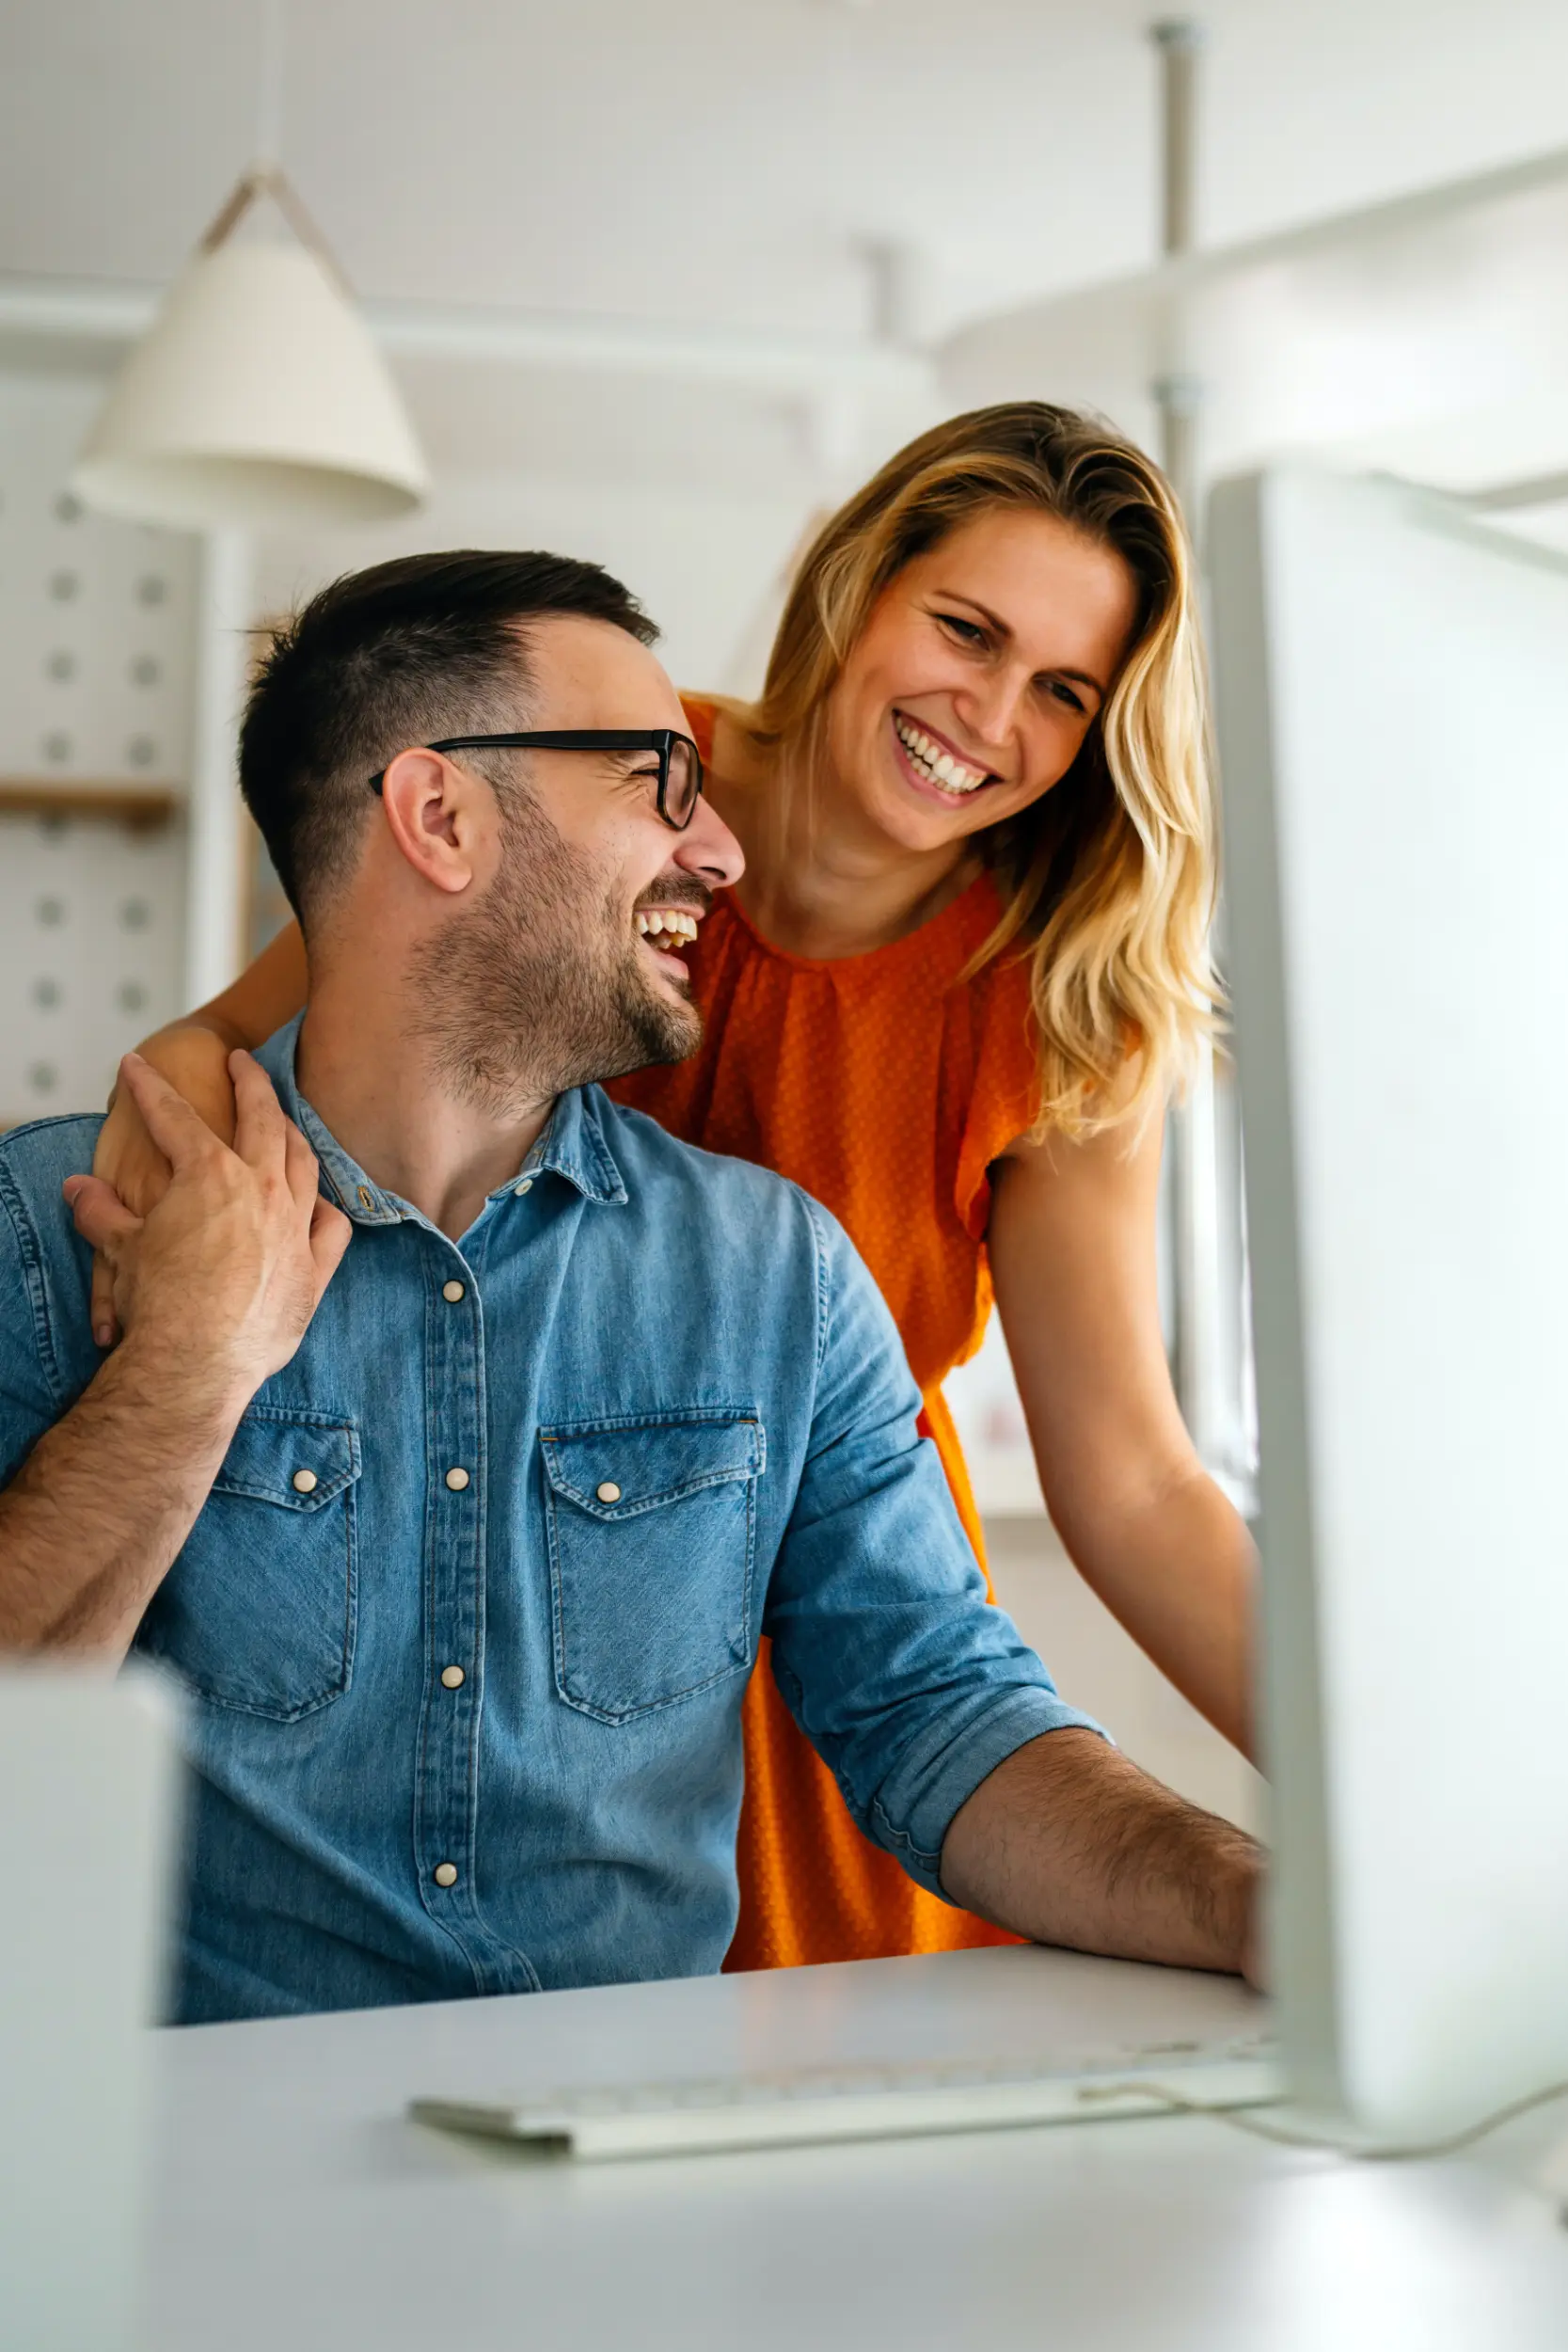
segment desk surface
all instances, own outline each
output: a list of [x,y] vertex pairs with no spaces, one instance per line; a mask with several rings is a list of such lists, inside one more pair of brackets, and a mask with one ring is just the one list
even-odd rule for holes
[[162,2352],[911,2352],[1018,2343],[1117,2352],[1557,2352],[1568,2339],[1568,2233],[1558,2222],[1568,2113],[1551,2109],[1507,2128],[1467,2159],[1383,2167],[1268,2147],[1208,2118],[1115,2121],[986,2135],[589,2168],[418,2128],[402,2112],[413,2094],[488,2095],[557,2084],[915,2055],[1038,2056],[1059,2042],[1254,2026],[1252,1997],[1232,1982],[1019,1947],[933,1958],[189,2030],[161,2037],[166,2154],[158,2185],[150,2340]]

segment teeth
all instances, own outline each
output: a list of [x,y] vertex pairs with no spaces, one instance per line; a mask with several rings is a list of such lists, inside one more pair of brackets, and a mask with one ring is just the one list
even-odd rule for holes
[[697,919],[690,914],[672,910],[638,911],[635,918],[638,934],[649,939],[651,944],[661,946],[668,940],[695,941],[697,934]]
[[944,790],[960,795],[971,793],[987,781],[987,771],[959,761],[914,723],[901,717],[895,720],[895,731],[917,771]]

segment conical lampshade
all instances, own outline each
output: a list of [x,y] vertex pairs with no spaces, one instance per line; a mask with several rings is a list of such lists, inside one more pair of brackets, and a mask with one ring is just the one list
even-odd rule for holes
[[424,462],[402,401],[364,323],[319,252],[294,243],[228,242],[222,223],[173,286],[149,333],[126,361],[78,461],[73,485],[87,502],[102,510],[176,526],[212,529],[362,522],[407,512],[428,489]]

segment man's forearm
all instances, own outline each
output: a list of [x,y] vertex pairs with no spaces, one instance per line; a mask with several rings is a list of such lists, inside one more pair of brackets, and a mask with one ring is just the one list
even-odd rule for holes
[[232,1438],[245,1398],[158,1356],[142,1356],[132,1339],[109,1357],[74,1407],[40,1439],[0,1499],[0,1652],[89,1652],[116,1662],[125,1655],[147,1604],[192,1529]]
[[945,1892],[964,1906],[1035,1941],[1098,1953],[1204,1969],[1241,1972],[1251,1967],[1254,1902],[1260,1875],[1259,1849],[1235,1827],[1189,1804],[1145,1774],[1093,1732],[1066,1728],[1032,1740],[995,1770],[958,1811],[943,1843],[941,1873]]

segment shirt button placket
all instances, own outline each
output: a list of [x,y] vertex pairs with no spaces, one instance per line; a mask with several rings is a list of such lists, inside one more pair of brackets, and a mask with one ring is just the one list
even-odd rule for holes
[[459,1933],[476,1963],[486,1958],[484,1930],[471,1915],[472,1885],[470,1797],[476,1761],[471,1751],[477,1722],[469,1699],[477,1699],[483,1516],[479,1487],[480,1433],[483,1426],[485,1373],[480,1296],[469,1274],[453,1272],[448,1252],[436,1269],[426,1327],[430,1344],[430,1431],[436,1493],[429,1520],[432,1557],[427,1583],[431,1618],[426,1629],[432,1680],[423,1713],[419,1851],[427,1896],[449,1931]]

